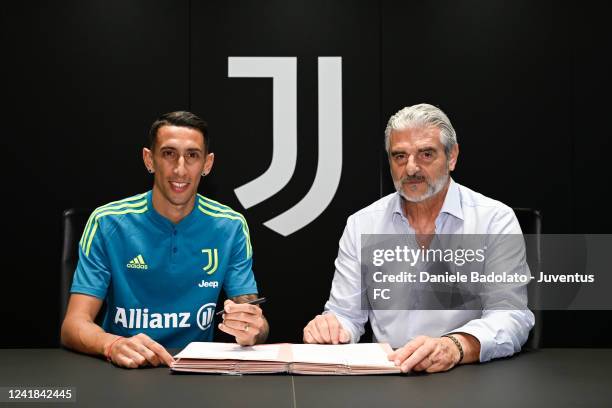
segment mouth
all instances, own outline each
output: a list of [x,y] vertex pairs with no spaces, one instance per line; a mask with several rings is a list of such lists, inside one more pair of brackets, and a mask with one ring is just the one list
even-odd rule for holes
[[419,178],[417,179],[410,179],[404,180],[403,179],[402,184],[414,185],[419,184],[425,182],[425,179]]
[[169,183],[172,191],[176,193],[182,193],[186,191],[188,187],[189,183],[185,182],[178,182],[170,181]]

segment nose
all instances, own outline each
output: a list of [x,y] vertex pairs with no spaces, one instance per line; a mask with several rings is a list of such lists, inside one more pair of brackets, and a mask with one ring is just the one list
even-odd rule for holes
[[179,156],[178,160],[174,169],[174,173],[178,176],[183,176],[187,173],[186,168],[186,164],[184,156],[180,155],[182,156]]
[[408,176],[412,176],[416,174],[420,169],[418,165],[415,160],[415,156],[413,155],[409,155],[409,156],[406,163],[406,172]]

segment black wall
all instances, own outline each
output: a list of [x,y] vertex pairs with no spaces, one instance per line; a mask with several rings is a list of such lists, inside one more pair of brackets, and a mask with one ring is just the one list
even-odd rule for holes
[[[59,327],[59,270],[62,210],[72,207],[90,208],[149,189],[152,181],[142,165],[141,151],[149,125],[160,113],[182,109],[192,110],[209,121],[216,160],[212,175],[201,185],[200,192],[242,211],[249,222],[254,249],[255,273],[262,293],[271,299],[264,309],[272,327],[270,341],[301,341],[301,327],[321,310],[329,292],[337,246],[347,216],[392,190],[383,150],[383,131],[387,118],[401,107],[427,101],[447,111],[457,131],[461,150],[455,180],[514,207],[533,207],[542,211],[545,233],[611,233],[612,223],[606,212],[610,133],[606,124],[611,89],[607,57],[611,45],[606,30],[608,11],[600,2],[492,1],[238,1],[224,3],[171,0],[139,1],[134,0],[12,4],[1,11],[3,124],[1,133],[4,225],[1,347],[56,346]],[[228,56],[297,56],[298,98],[298,162],[291,182],[273,198],[246,210],[239,203],[233,190],[261,174],[270,165],[272,142],[272,80],[227,77]],[[299,201],[309,189],[317,169],[317,60],[318,56],[341,56],[343,69],[343,170],[338,190],[330,206],[313,223],[286,238],[261,225]],[[549,346],[611,346],[612,314],[607,311],[545,313],[544,343]]]

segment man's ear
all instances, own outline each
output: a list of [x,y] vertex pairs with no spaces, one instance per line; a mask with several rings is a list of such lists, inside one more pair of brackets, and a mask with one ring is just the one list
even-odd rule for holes
[[449,171],[453,171],[455,168],[457,161],[457,160],[459,153],[459,145],[455,144],[452,149],[450,153],[449,164]]
[[210,174],[211,170],[213,166],[214,160],[214,153],[210,153],[206,155],[206,160],[204,166],[203,173],[206,175]]
[[154,172],[153,157],[151,150],[145,147],[142,152],[143,157],[143,161],[147,170],[150,174]]

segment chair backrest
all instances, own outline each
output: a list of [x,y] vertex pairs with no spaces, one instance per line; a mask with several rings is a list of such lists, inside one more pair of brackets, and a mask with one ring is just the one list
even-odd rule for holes
[[[78,245],[89,216],[92,210],[76,209],[72,208],[64,211],[62,220],[63,228],[63,244],[61,266],[60,308],[60,316],[62,321],[66,312],[73,277],[78,261]],[[101,324],[101,319],[104,314],[104,305],[96,319],[96,323]]]
[[[525,237],[527,255],[528,261],[532,274],[536,274],[540,268],[541,262],[541,242],[542,220],[541,214],[538,210],[526,208],[513,208]],[[542,343],[542,336],[544,324],[542,311],[537,310],[533,310],[535,317],[535,325],[530,334],[524,348],[533,349],[540,348]],[[528,290],[528,295],[531,304],[538,304],[539,293],[536,285],[532,284]]]

